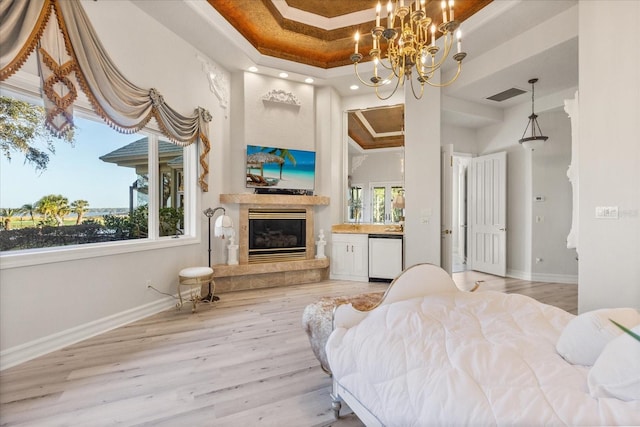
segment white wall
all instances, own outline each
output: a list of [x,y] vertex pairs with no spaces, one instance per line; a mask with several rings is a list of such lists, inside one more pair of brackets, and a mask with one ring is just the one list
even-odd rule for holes
[[474,129],[466,128],[445,123],[443,123],[441,128],[442,138],[442,145],[453,144],[455,153],[460,153],[477,154],[478,150],[476,140],[476,130]]
[[[579,62],[579,161],[578,165],[580,218],[579,231],[579,312],[605,307],[630,306],[640,309],[640,144],[638,138],[640,131],[640,21],[640,1],[580,1],[579,6],[579,35],[580,39]],[[618,206],[619,220],[595,219],[596,206]],[[604,31],[601,24],[613,21],[621,31]],[[618,60],[602,60],[604,51],[608,58],[618,58]]]
[[[25,267],[0,269],[0,351],[2,366],[22,360],[130,321],[175,304],[173,300],[147,289],[145,281],[150,280],[161,292],[176,294],[177,274],[182,267],[207,264],[205,227],[205,216],[198,215],[198,239],[185,246],[143,251]],[[198,208],[216,204],[223,172],[218,166],[221,153],[221,141],[228,140],[229,126],[224,111],[209,88],[208,81],[194,48],[150,18],[129,2],[101,2],[85,1],[83,4],[101,40],[112,59],[126,77],[141,87],[155,87],[164,97],[165,101],[179,112],[189,116],[199,106],[208,109],[214,117],[209,130],[212,143],[209,193],[197,192]]]
[[315,226],[316,234],[323,229],[327,241],[331,240],[331,225],[342,222],[343,206],[341,202],[344,196],[343,173],[347,159],[344,155],[342,113],[341,98],[330,86],[316,89],[316,119],[315,123],[317,155],[317,170],[322,172],[315,178],[319,194],[331,197],[329,206],[322,206],[316,207]]
[[[405,199],[406,203],[405,218],[405,268],[420,263],[429,263],[440,265],[440,199],[441,119],[441,89],[426,86],[423,99],[419,100],[414,99],[410,87],[405,86]],[[440,79],[438,74],[435,79]]]
[[[303,84],[248,72],[244,76],[244,102],[245,134],[246,144],[315,151],[315,139],[314,125],[315,121],[314,104],[314,86],[307,84]],[[300,101],[299,106],[263,101],[262,97],[274,90],[281,90],[293,95]]]

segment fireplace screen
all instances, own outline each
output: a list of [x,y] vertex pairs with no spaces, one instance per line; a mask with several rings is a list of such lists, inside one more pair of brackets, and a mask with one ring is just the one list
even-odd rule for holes
[[248,259],[249,263],[269,262],[306,259],[306,210],[291,210],[249,209],[249,252]]

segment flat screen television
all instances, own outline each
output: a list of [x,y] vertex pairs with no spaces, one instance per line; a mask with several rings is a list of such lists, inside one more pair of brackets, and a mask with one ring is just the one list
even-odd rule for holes
[[264,191],[259,192],[290,192],[300,194],[313,194],[315,179],[315,158],[317,154],[313,151],[309,151],[253,145],[248,145],[246,152],[246,187]]

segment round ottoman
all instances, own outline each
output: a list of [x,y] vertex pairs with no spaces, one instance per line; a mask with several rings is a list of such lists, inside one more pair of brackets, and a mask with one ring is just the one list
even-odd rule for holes
[[213,269],[209,267],[189,267],[180,270],[179,275],[178,293],[180,302],[175,306],[179,309],[181,309],[184,303],[182,296],[182,287],[185,286],[189,287],[190,299],[193,305],[192,308],[192,312],[196,312],[197,304],[200,300],[200,292],[202,285],[211,282],[213,290],[212,293],[215,289],[215,283],[213,280]]

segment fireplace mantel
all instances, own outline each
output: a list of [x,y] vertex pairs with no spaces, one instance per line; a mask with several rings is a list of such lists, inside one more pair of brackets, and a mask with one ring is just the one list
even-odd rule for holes
[[302,206],[325,205],[329,205],[329,197],[323,196],[289,195],[267,194],[239,193],[234,194],[220,194],[220,203],[234,203],[242,205],[246,204],[257,205],[289,205]]
[[[314,216],[314,206],[329,205],[329,197],[320,196],[266,194],[235,193],[237,194],[220,194],[220,203],[239,205],[238,243],[239,249],[239,265],[214,265],[214,274],[216,285],[216,292],[224,293],[230,291],[317,282],[328,278],[329,258],[315,259]],[[306,259],[291,261],[249,264],[248,259],[249,246],[248,241],[248,215],[250,209],[270,209],[275,208],[306,210]]]

